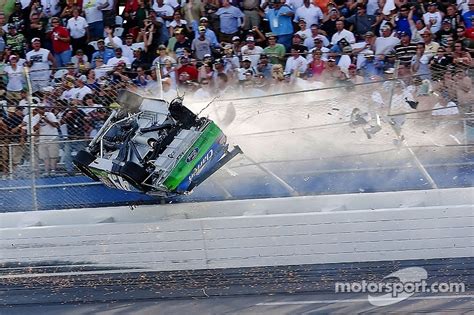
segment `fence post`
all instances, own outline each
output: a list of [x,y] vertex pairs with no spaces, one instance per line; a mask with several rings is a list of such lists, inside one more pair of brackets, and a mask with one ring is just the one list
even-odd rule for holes
[[9,179],[13,179],[13,153],[12,144],[10,144],[8,145],[9,163]]
[[29,103],[28,111],[29,115],[28,120],[28,128],[27,132],[30,145],[30,159],[31,179],[32,201],[32,211],[38,211],[36,184],[36,165],[35,148],[33,134],[32,118],[33,114],[33,110],[32,103],[33,105],[32,96],[32,88],[29,73],[30,69],[27,65],[24,69],[26,80],[28,87],[29,92],[28,95],[28,105]]

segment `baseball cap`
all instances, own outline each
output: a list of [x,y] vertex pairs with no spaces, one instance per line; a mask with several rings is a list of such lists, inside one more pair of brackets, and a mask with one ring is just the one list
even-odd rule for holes
[[174,31],[175,34],[181,34],[183,31],[183,29],[181,28],[176,28]]
[[446,19],[443,19],[442,23],[451,24],[451,21],[449,19],[445,18]]
[[249,42],[254,42],[255,40],[253,36],[248,36],[246,39],[247,42],[251,41]]
[[336,61],[334,57],[330,57],[329,56],[328,61],[332,61],[335,62]]
[[437,3],[435,2],[430,2],[429,1],[428,6],[437,6]]
[[410,36],[410,34],[408,34],[408,33],[404,31],[400,31],[399,33],[398,31],[398,34],[400,37],[405,36]]
[[389,74],[393,74],[395,71],[395,69],[393,68],[389,68],[385,70],[384,73]]
[[19,58],[15,55],[10,55],[9,60],[16,59],[17,59]]
[[370,31],[367,32],[363,35],[366,37],[371,37],[375,36],[374,32]]
[[10,29],[15,29],[15,25],[10,23],[10,24],[7,25],[7,28]]
[[32,43],[36,41],[40,41],[39,42],[41,41],[40,38],[36,37],[32,39],[31,42]]
[[250,56],[243,56],[242,61],[247,61],[251,62],[251,60]]
[[98,43],[101,42],[105,42],[104,39],[98,39],[97,41]]
[[350,64],[348,67],[348,69],[355,69],[358,67],[354,64]]
[[201,16],[200,21],[208,21],[208,18],[206,17],[202,17]]
[[234,36],[233,38],[232,36],[232,41],[240,41],[241,40],[239,36]]
[[129,33],[130,34],[126,34],[126,38],[132,38],[132,40],[134,36],[133,35]]

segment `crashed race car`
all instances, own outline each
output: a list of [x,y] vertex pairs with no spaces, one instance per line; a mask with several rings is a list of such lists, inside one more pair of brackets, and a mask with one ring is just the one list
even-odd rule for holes
[[77,168],[85,175],[108,186],[128,191],[138,191],[162,197],[188,193],[242,151],[237,145],[229,151],[226,137],[219,127],[210,119],[198,116],[184,106],[182,97],[177,97],[169,103],[162,99],[146,97],[124,90],[119,92],[118,102],[121,106],[119,111],[114,111],[86,149],[78,152],[73,161]]

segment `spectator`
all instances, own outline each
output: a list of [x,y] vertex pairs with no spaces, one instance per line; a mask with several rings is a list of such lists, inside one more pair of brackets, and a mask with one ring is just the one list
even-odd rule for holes
[[66,28],[60,25],[60,20],[56,17],[51,18],[52,30],[50,38],[52,42],[52,47],[55,59],[58,67],[64,67],[70,60],[72,56],[72,52],[70,48],[70,42],[71,40],[69,32]]
[[153,0],[152,10],[156,12],[157,17],[159,17],[164,20],[166,28],[167,26],[168,28],[170,23],[173,19],[174,11],[173,7],[169,5],[164,3],[164,0]]
[[307,37],[308,39],[311,35],[311,30],[307,28],[307,24],[305,20],[302,18],[300,18],[298,22],[298,26],[300,29],[293,35],[299,35],[304,41]]
[[257,75],[262,74],[264,77],[264,79],[269,79],[271,78],[271,74],[272,66],[269,62],[269,59],[267,55],[266,54],[262,54],[261,53],[259,62],[257,65],[256,69]]
[[205,33],[206,35],[206,30],[205,26],[199,26],[199,36],[192,41],[191,48],[197,60],[203,60],[205,55],[211,54],[211,42],[206,38]]
[[104,39],[100,39],[97,41],[97,45],[98,49],[92,55],[92,67],[95,68],[97,67],[95,63],[95,62],[99,56],[105,64],[113,57],[115,56],[114,50],[111,48],[106,48]]
[[[294,17],[294,13],[292,9],[280,2],[282,0],[272,0],[270,7],[265,15],[269,22],[272,33],[277,36],[277,42],[283,45],[287,51],[290,49],[292,38],[293,31],[292,18]],[[268,0],[266,0],[263,5],[264,7],[268,6]]]
[[410,26],[410,30],[412,35],[411,40],[414,43],[424,42],[422,36],[426,30],[426,26],[423,20],[424,19],[418,19],[415,21],[413,16],[415,11],[416,11],[416,7],[412,6],[409,12],[408,19]]
[[425,50],[427,53],[431,53],[432,55],[436,54],[440,45],[432,40],[432,33],[430,30],[426,30],[422,36],[424,45],[425,45]]
[[320,8],[312,4],[310,0],[303,0],[303,5],[296,8],[295,9],[294,22],[299,22],[302,18],[307,24],[308,25],[312,25],[314,24],[319,25],[320,23],[323,19],[324,18],[323,13]]
[[5,36],[5,41],[6,45],[10,47],[12,51],[16,51],[20,52],[24,57],[25,42],[25,38],[23,34],[22,33],[18,33],[17,30],[16,26],[12,24],[8,24],[8,32]]
[[273,65],[278,64],[282,65],[284,64],[285,52],[285,47],[283,44],[277,43],[277,38],[274,34],[270,34],[268,37],[268,45],[262,52],[269,56],[270,60],[270,63]]
[[300,75],[304,75],[307,69],[307,62],[305,58],[301,55],[304,51],[301,51],[299,46],[295,45],[293,45],[291,49],[291,54],[289,58],[287,59],[285,67],[285,71],[286,73],[290,73],[295,77],[299,77]]
[[102,19],[105,27],[110,26],[108,27],[113,27],[115,24],[115,22],[114,1],[112,0],[97,0],[100,4],[97,8],[101,11],[102,15]]
[[85,49],[87,44],[89,41],[89,37],[88,24],[85,18],[79,15],[80,11],[79,8],[73,8],[72,13],[73,17],[68,20],[67,25],[67,29],[69,30],[71,38],[71,43],[73,50],[73,54],[79,49]]
[[428,7],[427,12],[423,14],[423,18],[424,22],[427,27],[433,34],[439,31],[441,27],[442,19],[442,15],[438,9],[437,4],[436,2],[430,2],[429,4],[428,2]]
[[33,92],[37,91],[44,87],[48,86],[51,72],[50,69],[50,62],[55,69],[56,65],[56,61],[49,50],[41,48],[41,43],[39,38],[33,38],[31,42],[32,44],[32,50],[26,54],[26,59],[30,68],[30,76]]
[[256,71],[254,67],[252,67],[252,59],[249,57],[251,56],[243,56],[242,58],[241,67],[238,71],[238,80],[241,81],[241,82],[246,80],[246,74],[249,73],[252,75],[252,76],[256,74]]
[[375,49],[375,54],[377,59],[382,60],[384,59],[386,54],[390,53],[394,48],[396,46],[400,43],[399,39],[393,35],[392,30],[392,28],[388,23],[381,28],[382,32],[382,36],[377,38],[374,45]]
[[362,39],[364,35],[368,32],[372,30],[375,25],[375,17],[371,15],[367,15],[366,9],[366,5],[360,3],[356,5],[357,13],[349,17],[344,21],[350,24],[350,28],[349,29],[358,39]]
[[431,76],[434,81],[441,81],[444,77],[444,75],[448,68],[448,66],[452,64],[452,57],[446,54],[446,52],[445,48],[441,47],[439,47],[436,55],[431,59],[430,64]]
[[312,80],[321,81],[323,76],[324,69],[326,68],[326,62],[321,59],[322,57],[322,51],[315,48],[312,52],[312,57],[311,61],[308,62],[308,66],[309,74]]
[[461,41],[457,41],[454,45],[454,50],[452,54],[454,63],[465,67],[468,68],[468,67],[472,67],[474,64],[473,64],[471,55],[469,54]]
[[132,34],[128,34],[126,35],[125,36],[125,45],[124,43],[121,47],[123,56],[127,58],[132,62],[133,62],[134,56],[133,49],[134,51],[133,44],[133,36]]
[[87,79],[87,78],[84,74],[77,79],[75,81],[75,87],[72,91],[72,99],[81,101],[84,99],[85,95],[93,93],[92,89],[90,88],[86,85]]
[[24,146],[25,142],[25,130],[21,127],[23,127],[23,107],[17,106],[9,106],[8,109],[8,115],[4,121],[9,133],[9,140],[10,144],[14,144],[10,147],[12,148],[11,155],[12,167],[13,167],[12,171],[14,171],[20,163],[24,154],[25,148]]
[[83,0],[82,9],[84,13],[88,25],[90,40],[96,40],[104,36],[104,22],[101,10],[100,9],[102,6],[101,2],[97,0]]
[[249,57],[251,61],[251,65],[252,67],[256,67],[260,58],[260,56],[263,52],[264,51],[262,47],[258,46],[255,45],[255,38],[252,36],[248,36],[246,39],[246,45],[245,45],[241,48],[241,52],[242,56],[249,56]]
[[128,69],[129,68],[131,67],[131,61],[127,58],[122,55],[122,48],[118,47],[116,48],[115,49],[115,56],[108,60],[110,61],[107,62],[107,66],[114,67],[115,67],[120,63],[124,63]]
[[[213,48],[216,48],[220,46],[217,40],[217,38],[215,32],[208,27],[209,26],[209,22],[207,18],[206,17],[202,17],[200,20],[200,26],[204,26],[206,30],[205,34],[206,38],[210,41]],[[199,32],[199,27],[196,27],[195,32],[195,37],[197,37]]]
[[340,16],[338,10],[333,8],[329,11],[329,15],[328,16],[324,21],[321,26],[321,30],[324,31],[325,34],[322,34],[328,37],[326,38],[332,38],[332,37],[337,31],[336,24],[339,19]]
[[191,30],[186,20],[181,18],[181,14],[180,11],[175,11],[173,15],[173,21],[170,22],[169,27],[169,31],[170,37],[172,37],[174,32],[174,29],[177,28],[181,28],[186,29],[186,33],[190,34],[191,32]]
[[199,0],[186,0],[182,6],[182,10],[184,17],[187,22],[187,24],[191,26],[193,30],[197,29],[198,22],[202,22],[202,19],[205,18],[207,23],[208,22],[207,17],[203,16],[205,15],[205,9],[204,11],[205,6],[203,2]]
[[[433,55],[429,53],[425,53],[425,47],[424,43],[417,43],[416,48],[417,48],[416,53],[412,58],[411,63],[411,67],[412,73],[416,74],[422,80],[426,79],[431,80],[430,65],[430,61]],[[446,51],[440,47],[441,51],[438,53],[443,53]]]
[[27,41],[30,42],[34,37],[40,38],[41,41],[44,41],[46,37],[45,30],[43,24],[40,19],[40,15],[36,13],[32,13],[30,16],[30,23],[25,24],[25,32]]
[[327,38],[324,35],[320,34],[319,28],[317,25],[313,24],[310,28],[310,36],[304,40],[304,46],[305,46],[310,50],[315,47],[315,40],[318,39],[322,42],[324,47],[325,47],[329,46],[329,42]]
[[344,28],[344,22],[341,18],[341,20],[336,21],[336,31],[332,36],[331,41],[331,45],[336,46],[338,46],[337,45],[341,39],[345,39],[349,44],[354,44],[355,42],[355,38],[353,33],[349,31]]
[[397,59],[400,60],[400,63],[405,66],[409,66],[411,65],[411,61],[413,57],[416,53],[416,45],[410,42],[410,38],[411,38],[410,34],[404,32],[400,32],[402,33],[399,33],[400,39],[400,44],[396,45],[394,48],[396,55]]
[[468,29],[473,28],[474,14],[474,2],[471,0],[469,0],[468,8],[469,10],[465,12],[463,11],[464,12],[462,16],[463,18],[465,28]]
[[73,152],[77,152],[81,150],[85,147],[85,143],[83,139],[85,139],[89,131],[90,133],[90,127],[86,119],[86,115],[83,110],[74,105],[68,108],[61,119],[60,123],[65,125],[67,129],[67,140],[64,144],[64,162],[66,170],[70,175],[74,175],[74,166],[72,162]]
[[[40,160],[43,160],[45,172],[43,175],[49,176],[55,174],[57,166],[57,162],[59,155],[59,148],[58,139],[59,135],[58,130],[59,124],[55,115],[51,112],[46,111],[44,104],[38,103],[37,111],[33,112],[32,122],[33,130],[39,133],[39,144],[38,151]],[[24,117],[23,123],[26,127],[29,120],[28,115]]]
[[15,55],[10,55],[9,60],[10,64],[4,68],[4,72],[5,72],[8,78],[8,83],[6,87],[7,91],[7,98],[10,99],[18,100],[21,98],[20,93],[22,90],[25,83],[24,72],[23,66],[17,64],[19,58]]
[[71,63],[73,63],[75,68],[79,70],[79,72],[84,72],[88,70],[91,66],[89,62],[88,61],[88,57],[85,55],[83,50],[82,49],[78,49],[76,53],[71,59]]
[[243,24],[245,15],[243,14],[241,10],[234,6],[227,0],[222,0],[222,6],[217,10],[216,14],[219,18],[220,22],[220,31],[219,38],[221,42],[231,42],[232,37],[238,35],[239,29]]
[[446,11],[446,15],[444,16],[443,23],[446,19],[448,23],[449,22],[451,29],[455,31],[457,27],[462,26],[464,26],[464,21],[463,17],[459,14],[457,8],[455,4],[451,4],[447,6]]
[[254,28],[259,28],[261,19],[259,10],[260,6],[260,1],[258,0],[244,0],[241,2],[241,6],[244,14],[244,20],[243,29],[247,31],[248,31]]

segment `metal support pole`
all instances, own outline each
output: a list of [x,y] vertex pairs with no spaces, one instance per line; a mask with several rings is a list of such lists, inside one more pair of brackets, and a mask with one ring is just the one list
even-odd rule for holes
[[30,144],[30,161],[31,179],[32,201],[32,210],[36,211],[38,210],[36,184],[36,165],[35,148],[33,134],[33,130],[32,121],[33,113],[32,88],[29,73],[30,69],[26,66],[24,68],[26,80],[28,87],[28,99],[29,107],[28,111],[29,115],[28,120],[28,129],[27,131]]
[[9,179],[13,179],[13,153],[12,144],[10,144],[8,145],[9,163]]

